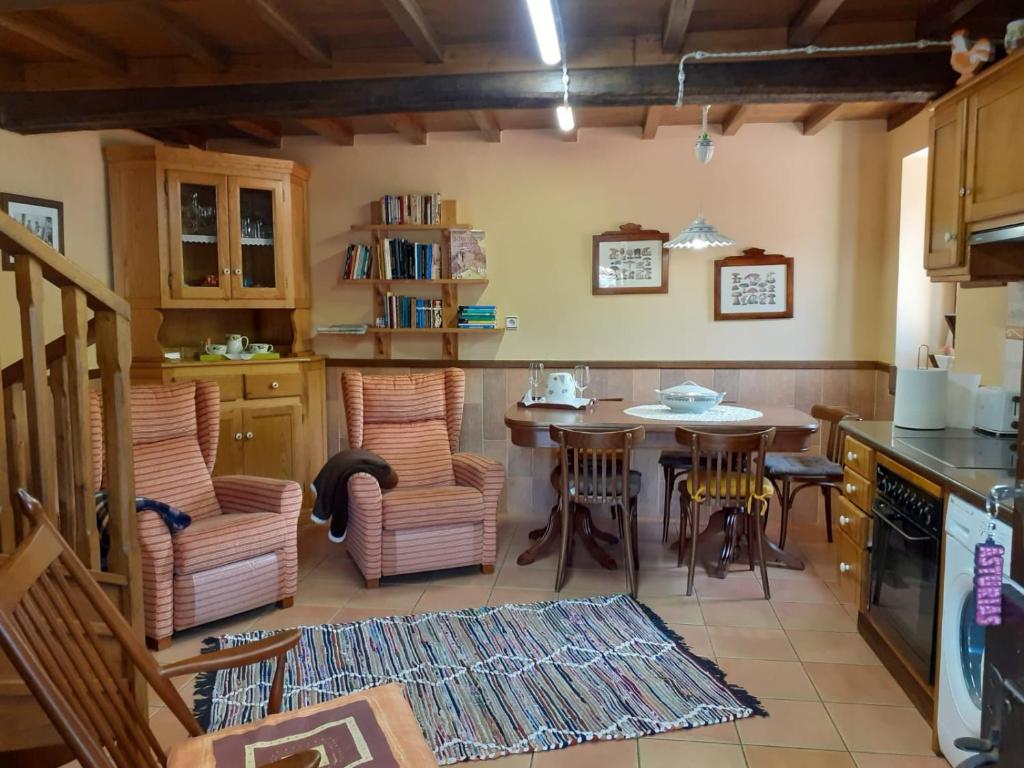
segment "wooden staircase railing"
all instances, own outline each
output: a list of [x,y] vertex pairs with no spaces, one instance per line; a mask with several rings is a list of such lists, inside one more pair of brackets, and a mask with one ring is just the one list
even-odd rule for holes
[[[144,634],[142,581],[136,531],[131,428],[128,397],[131,360],[130,305],[99,280],[50,247],[11,218],[0,211],[0,257],[5,270],[14,272],[22,345],[22,359],[3,369],[0,427],[0,558],[20,544],[24,532],[23,519],[14,494],[22,486],[39,498],[70,545],[114,599],[141,639]],[[30,717],[31,700],[21,696],[6,659],[0,654],[0,721],[23,726],[0,731],[0,753],[52,744],[54,733]],[[93,474],[89,397],[94,384],[90,369],[90,348],[95,347],[99,388],[102,398],[110,545],[106,573],[100,573],[100,551]],[[64,336],[45,344],[43,323],[44,285],[48,283],[59,289]],[[132,679],[140,706],[145,707],[146,685]]]

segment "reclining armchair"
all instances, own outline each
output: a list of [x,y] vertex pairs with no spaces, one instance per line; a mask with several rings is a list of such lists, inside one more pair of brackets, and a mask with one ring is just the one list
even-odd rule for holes
[[485,574],[493,571],[496,555],[496,515],[505,476],[502,464],[476,454],[457,452],[463,416],[465,374],[460,368],[441,371],[403,376],[366,376],[354,371],[343,372],[342,382],[349,446],[372,451],[387,460],[398,476],[397,487],[383,492],[375,479],[367,473],[356,473],[348,480],[349,518],[347,533],[348,550],[370,588],[378,586],[381,576],[480,565]]
[[[277,601],[284,608],[293,602],[297,584],[297,525],[302,503],[301,487],[294,481],[245,476],[211,476],[216,458],[220,425],[220,389],[215,382],[202,381],[160,385],[133,385],[130,396],[136,495],[167,503],[191,516],[192,523],[175,535],[154,511],[140,512],[137,519],[142,565],[146,634],[151,647],[167,647],[173,633]],[[91,397],[93,469],[97,489],[104,486],[102,415],[99,392]]]

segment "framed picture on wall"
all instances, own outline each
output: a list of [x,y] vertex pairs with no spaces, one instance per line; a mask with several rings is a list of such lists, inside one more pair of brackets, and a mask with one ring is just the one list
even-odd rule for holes
[[766,254],[763,249],[750,248],[743,251],[743,255],[715,261],[714,300],[714,320],[727,320],[782,319],[793,317],[793,284],[794,262],[793,258],[775,254]]
[[65,243],[62,202],[0,192],[0,209],[31,231],[38,237],[59,252],[65,253]]
[[593,263],[592,294],[668,293],[668,252],[665,245],[669,238],[668,233],[643,229],[639,224],[623,224],[617,231],[609,231],[593,237]]

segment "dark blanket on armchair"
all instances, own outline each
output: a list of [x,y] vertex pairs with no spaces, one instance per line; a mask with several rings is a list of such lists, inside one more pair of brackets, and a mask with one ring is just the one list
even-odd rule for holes
[[347,482],[352,475],[362,472],[370,475],[375,478],[383,490],[395,487],[398,482],[398,476],[386,461],[378,455],[363,449],[347,449],[331,457],[318,474],[313,482],[316,498],[312,512],[312,520],[318,524],[330,523],[330,536],[333,541],[341,542],[344,538],[348,520],[348,500]]

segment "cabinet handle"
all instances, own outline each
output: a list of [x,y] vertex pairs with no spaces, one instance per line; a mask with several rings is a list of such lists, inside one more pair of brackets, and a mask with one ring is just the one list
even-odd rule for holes
[[972,188],[967,186],[964,190],[964,195],[965,197],[969,197],[972,193]]
[[847,573],[852,570],[852,566],[844,562],[839,562],[839,573]]
[[224,267],[223,270],[223,274],[228,275],[230,275],[231,271],[230,267]]
[[854,462],[858,460],[858,454],[853,451],[848,451],[846,455],[847,461]]
[[242,275],[242,268],[237,266],[234,270],[234,274],[238,276]]
[[275,390],[279,389],[280,385],[278,381],[272,381],[270,385],[271,389]]
[[250,431],[249,431],[245,433],[245,436],[246,440],[252,440],[254,437],[254,433]]
[[838,517],[840,526],[844,526],[848,525],[850,521],[849,516],[841,515]]
[[236,432],[234,438],[237,441],[241,441],[244,435],[240,432]]
[[944,242],[949,243],[954,242],[957,238],[956,233],[946,232],[944,235]]
[[856,492],[857,488],[854,484],[850,483],[846,483],[845,490],[848,495]]

